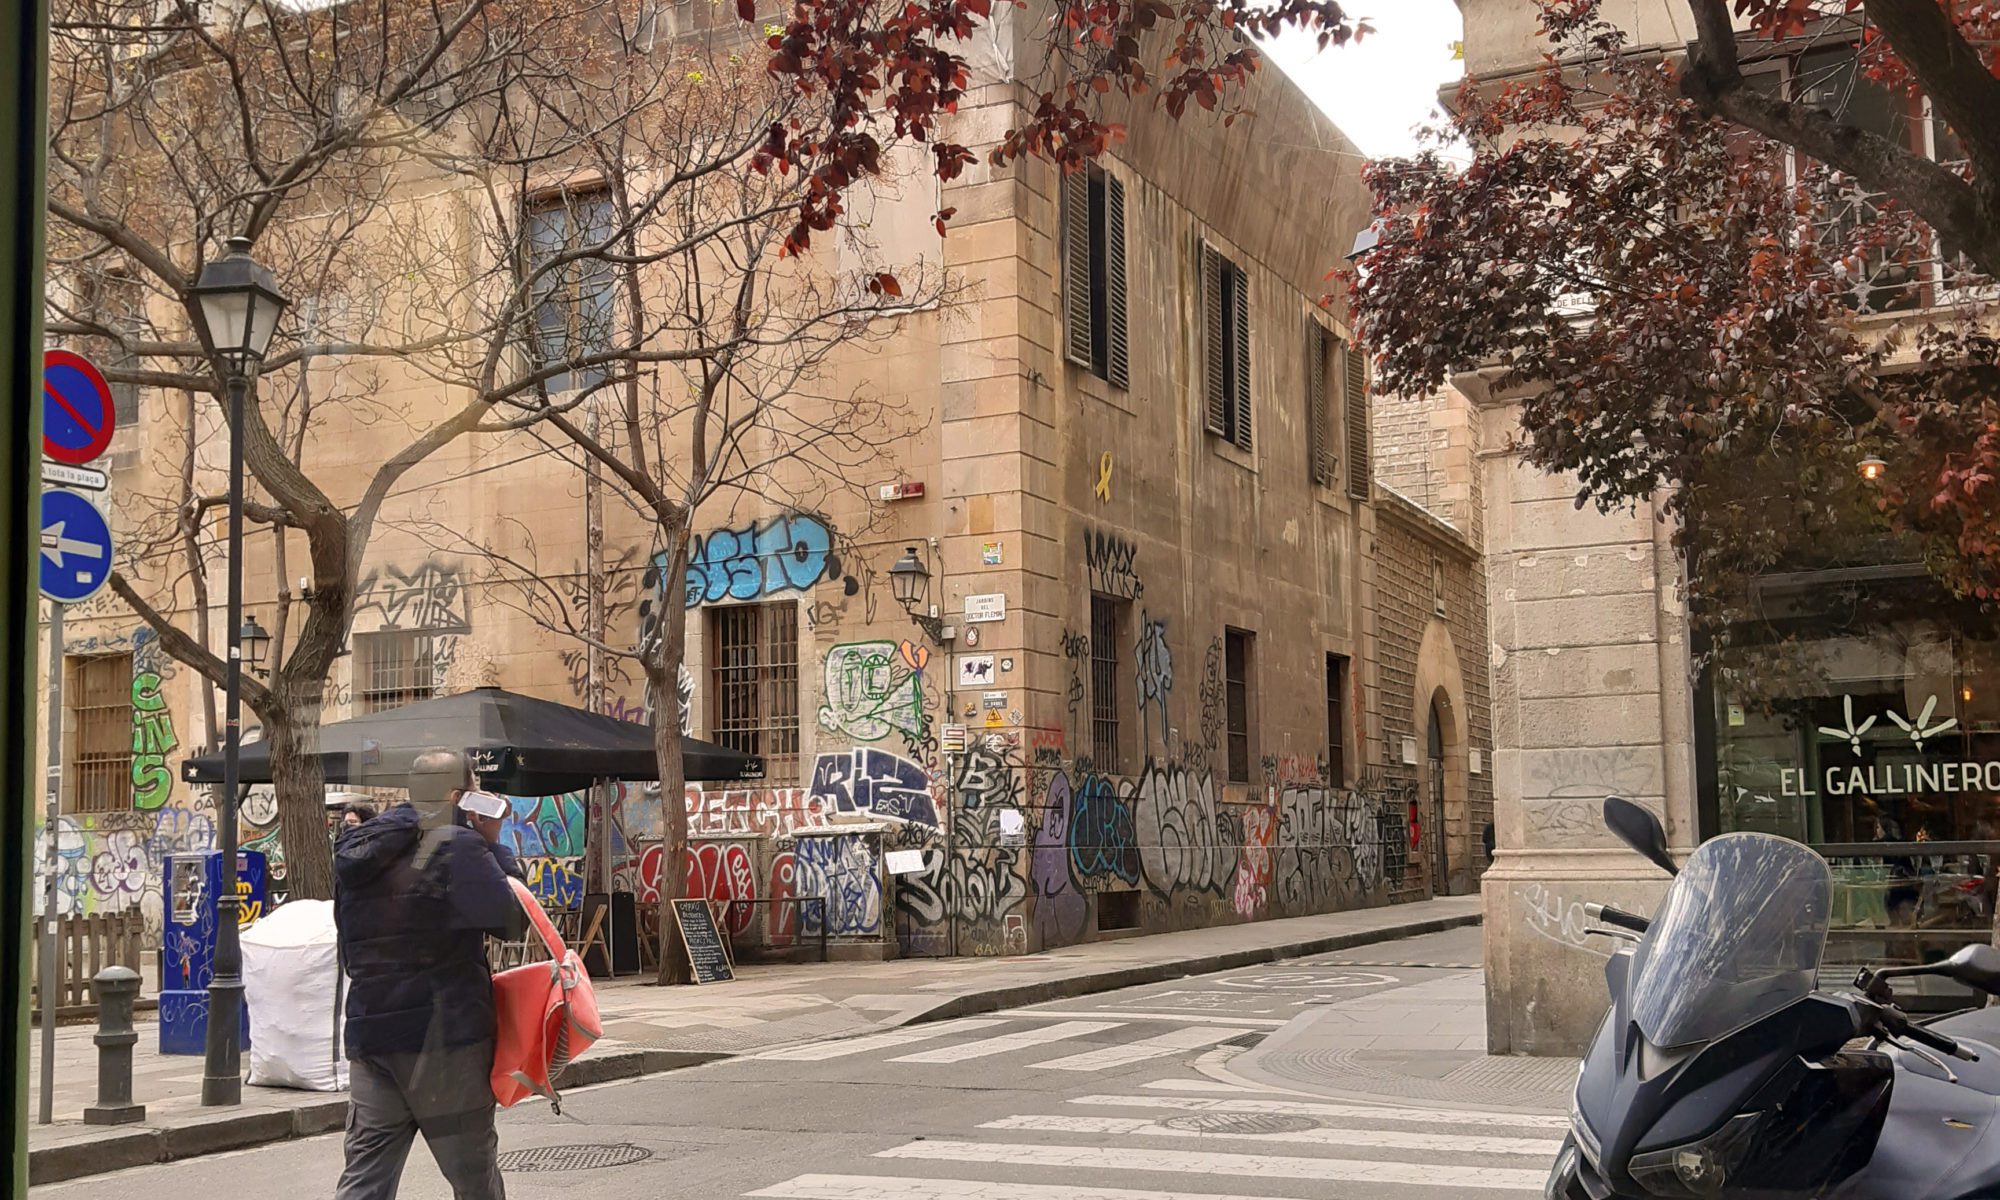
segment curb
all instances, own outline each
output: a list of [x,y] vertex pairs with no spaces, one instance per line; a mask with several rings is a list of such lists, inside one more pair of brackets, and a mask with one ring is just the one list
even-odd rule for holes
[[[348,1104],[344,1096],[277,1110],[225,1112],[170,1126],[125,1129],[96,1138],[29,1150],[29,1184],[50,1184],[145,1165],[169,1162],[337,1131],[345,1126]],[[937,1006],[899,1022],[903,1025],[928,1023],[1305,956],[1345,950],[1481,924],[1481,913],[1473,913],[1160,963],[1081,974],[1053,980],[990,989],[946,999]],[[760,1052],[763,1047],[739,1052],[699,1052],[655,1048],[612,1051],[575,1061],[558,1078],[562,1088],[575,1088],[689,1068]]]
[[1476,912],[1458,916],[1433,918],[1380,929],[1319,937],[1302,941],[1079,975],[1054,980],[997,988],[955,997],[905,1021],[905,1025],[952,1019],[1032,1004],[1052,1002],[1107,991],[1228,970],[1280,960],[1355,948],[1481,924],[1482,914]]

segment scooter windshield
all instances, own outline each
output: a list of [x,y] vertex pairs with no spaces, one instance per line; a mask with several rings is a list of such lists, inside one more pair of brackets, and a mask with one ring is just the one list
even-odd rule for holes
[[1828,927],[1831,879],[1824,859],[1803,844],[1767,834],[1741,833],[1718,837],[1702,845],[1687,862],[1635,953],[1633,1015],[1647,1041],[1660,1048],[1674,1048],[1714,1041],[1802,999],[1813,989]]

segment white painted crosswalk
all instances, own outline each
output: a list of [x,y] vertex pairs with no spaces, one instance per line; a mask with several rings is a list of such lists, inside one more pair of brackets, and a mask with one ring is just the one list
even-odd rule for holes
[[793,1061],[821,1061],[866,1054],[881,1050],[963,1033],[978,1031],[1005,1024],[1001,1019],[966,1019],[933,1025],[919,1026],[840,1040],[816,1042],[764,1052],[753,1056],[760,1060]]
[[1159,1058],[1175,1056],[1191,1050],[1205,1048],[1241,1034],[1240,1030],[1229,1027],[1191,1026],[1132,1042],[1033,1064],[1034,1068],[1080,1072],[1094,1072]]
[[[1563,1118],[1544,1114],[1448,1111],[1297,1099],[1212,1080],[1179,1076],[1120,1093],[1048,1098],[1051,1111],[1014,1113],[944,1136],[919,1137],[874,1152],[880,1172],[801,1175],[746,1194],[771,1200],[1305,1200],[1430,1200],[1435,1197],[1540,1195],[1560,1143]],[[1109,1049],[1140,1047],[1167,1053],[1158,1037]],[[1197,1040],[1193,1026],[1175,1039],[1189,1049]]]
[[1066,1021],[1051,1025],[1040,1026],[897,1057],[889,1061],[903,1063],[948,1064],[1021,1051],[1049,1043],[1119,1028],[1122,1023],[1113,1021]]

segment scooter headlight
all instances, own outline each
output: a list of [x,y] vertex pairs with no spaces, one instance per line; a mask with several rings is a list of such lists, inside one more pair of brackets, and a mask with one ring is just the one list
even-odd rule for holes
[[1703,1199],[1721,1195],[1732,1173],[1740,1167],[1762,1114],[1750,1113],[1732,1119],[1714,1134],[1698,1142],[1633,1156],[1627,1169],[1635,1182],[1655,1196]]

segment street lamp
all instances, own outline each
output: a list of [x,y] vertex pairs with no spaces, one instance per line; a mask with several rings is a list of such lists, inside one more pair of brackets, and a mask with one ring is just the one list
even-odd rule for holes
[[1869,482],[1875,482],[1880,480],[1886,471],[1887,463],[1879,457],[1871,454],[1858,462],[1858,470],[1863,480]]
[[272,272],[249,257],[250,239],[239,236],[228,239],[226,255],[205,265],[192,291],[199,302],[210,348],[225,369],[230,433],[228,530],[227,627],[229,638],[226,673],[223,795],[219,813],[221,865],[217,902],[217,936],[208,1004],[201,1103],[205,1106],[241,1104],[240,1030],[243,991],[238,923],[237,871],[240,768],[240,685],[244,643],[249,642],[257,662],[270,639],[254,622],[245,622],[242,611],[243,473],[244,418],[249,389],[268,349],[279,317],[289,302],[278,290]]
[[247,616],[238,630],[238,640],[243,649],[243,656],[253,674],[261,676],[267,674],[261,668],[270,647],[272,635],[258,623],[254,616]]
[[899,560],[889,568],[894,598],[908,612],[914,614],[916,609],[925,603],[929,582],[929,572],[919,557],[915,546],[909,546]]

